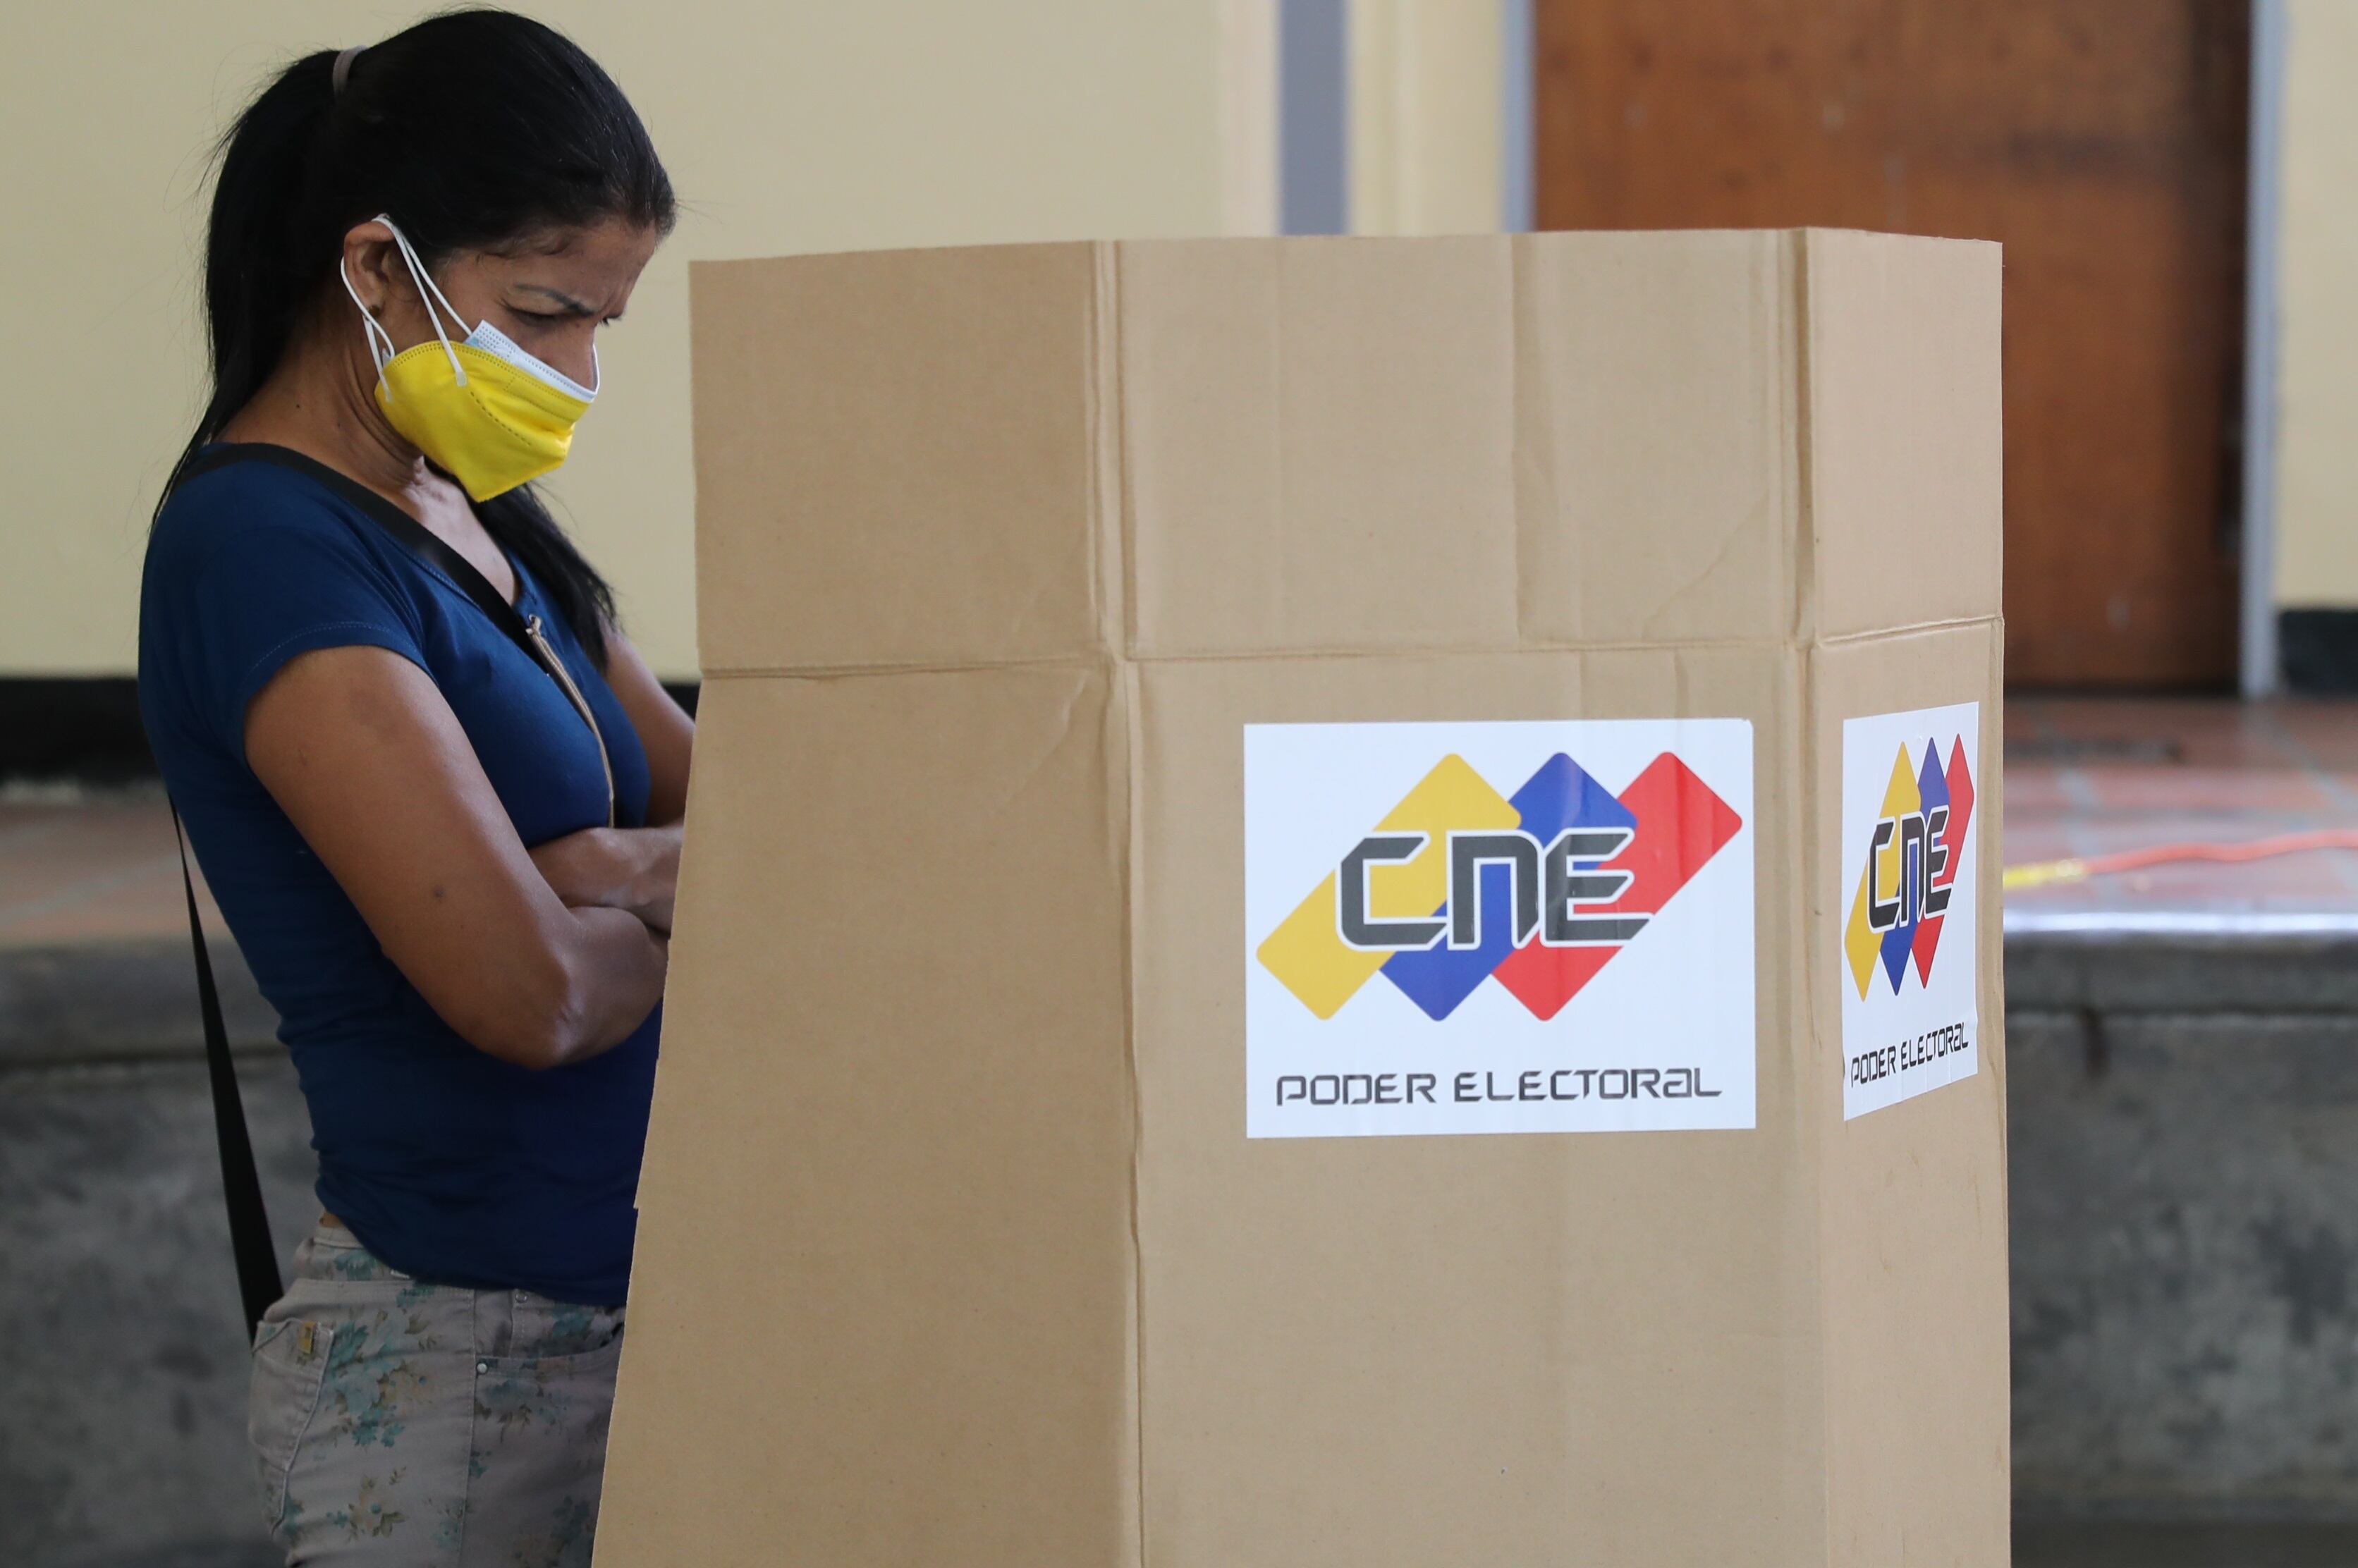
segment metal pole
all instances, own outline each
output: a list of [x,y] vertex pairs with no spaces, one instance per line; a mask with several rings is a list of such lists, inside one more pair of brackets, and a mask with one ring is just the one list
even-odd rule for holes
[[2288,24],[2286,0],[2253,0],[2248,146],[2242,475],[2240,691],[2247,699],[2266,697],[2277,690],[2280,674],[2275,592],[2278,338],[2277,299],[2281,200],[2282,111]]
[[1280,230],[1288,234],[1349,233],[1347,0],[1281,0],[1279,17]]
[[1498,0],[1501,7],[1500,26],[1501,55],[1500,109],[1501,229],[1509,232],[1529,232],[1535,224],[1535,162],[1534,0]]

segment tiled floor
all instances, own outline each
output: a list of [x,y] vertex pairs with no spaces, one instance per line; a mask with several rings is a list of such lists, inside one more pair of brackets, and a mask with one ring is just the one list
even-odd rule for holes
[[[2246,705],[2223,701],[2020,698],[2008,703],[2005,784],[2006,858],[2010,866],[2181,842],[2236,843],[2315,828],[2358,828],[2358,704],[2292,701]],[[2281,929],[2347,922],[2358,929],[2358,850],[2314,850],[2241,865],[2175,864],[2015,892],[2006,900],[2009,928],[2089,922]]]
[[[2005,790],[2006,860],[2013,865],[2182,841],[2239,842],[2319,827],[2358,827],[2358,703],[2017,698],[2008,704]],[[0,946],[174,935],[186,928],[170,824],[160,793],[151,790],[78,797],[40,790],[0,795]],[[2264,929],[2347,923],[2358,930],[2358,851],[2327,850],[2234,866],[2174,865],[2016,892],[2007,899],[2010,925],[2244,924]]]
[[[18,790],[0,795],[0,946],[47,946],[179,935],[186,932],[185,903],[168,808],[159,789],[81,794],[49,790]],[[200,894],[211,928],[221,929],[219,916],[199,881]]]

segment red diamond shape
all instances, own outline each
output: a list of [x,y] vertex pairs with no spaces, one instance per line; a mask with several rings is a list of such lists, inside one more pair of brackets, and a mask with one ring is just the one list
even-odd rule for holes
[[[1617,797],[1637,820],[1633,840],[1603,869],[1630,872],[1634,880],[1619,900],[1609,905],[1584,906],[1584,914],[1656,914],[1743,826],[1739,816],[1676,756],[1665,752],[1651,763]],[[1545,947],[1536,937],[1501,961],[1494,975],[1540,1020],[1551,1020],[1622,946]]]
[[[1936,886],[1952,886],[1963,865],[1963,845],[1974,806],[1974,789],[1960,738],[1952,743],[1952,753],[1944,773],[1950,797],[1950,813],[1942,840],[1951,853],[1941,875],[1933,880]],[[1911,954],[1921,983],[1929,983],[1929,974],[1945,919],[1945,914],[1927,916],[1920,924],[1912,942]]]

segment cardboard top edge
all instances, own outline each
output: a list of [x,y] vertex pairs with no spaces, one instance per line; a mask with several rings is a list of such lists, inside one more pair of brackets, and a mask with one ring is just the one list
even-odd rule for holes
[[779,253],[757,255],[691,258],[687,265],[692,280],[699,273],[742,270],[783,264],[822,263],[838,260],[956,255],[969,254],[1012,254],[1095,250],[1109,243],[1101,240],[1057,240],[952,245],[923,245],[833,249]]
[[1806,225],[1773,228],[1707,227],[1662,229],[1589,229],[1517,232],[1476,231],[1423,235],[1179,235],[1129,238],[1110,237],[953,244],[844,248],[690,259],[689,273],[848,258],[1033,253],[1110,248],[1122,251],[1201,246],[1255,247],[1396,246],[1493,242],[1514,246],[1547,246],[1586,240],[1657,238],[1693,241],[1733,238],[1820,236],[1893,242],[1910,245],[2003,247],[1999,241],[1977,237],[1928,235],[1869,229]]

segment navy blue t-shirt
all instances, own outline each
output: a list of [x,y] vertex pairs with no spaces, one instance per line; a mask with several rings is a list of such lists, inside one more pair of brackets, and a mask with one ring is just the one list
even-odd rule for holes
[[[606,822],[606,785],[595,739],[557,684],[457,585],[368,514],[382,499],[329,472],[241,460],[184,482],[157,520],[146,557],[141,605],[139,691],[146,729],[203,871],[261,990],[276,1010],[311,1113],[320,1201],[386,1263],[423,1280],[481,1288],[522,1288],[573,1303],[616,1305],[626,1294],[661,1009],[611,1052],[576,1065],[533,1072],[473,1047],[443,1022],[384,952],[356,909],[247,764],[243,739],[247,705],[284,665],[307,651],[357,643],[385,648],[421,667],[443,693],[526,847]],[[596,714],[612,761],[620,825],[644,824],[650,785],[647,760],[629,718],[537,583],[518,565],[519,611],[535,615]]]

